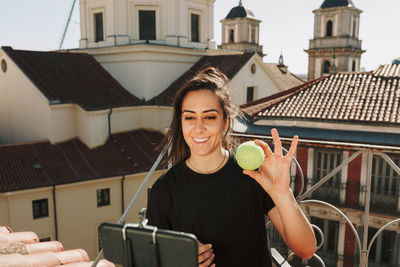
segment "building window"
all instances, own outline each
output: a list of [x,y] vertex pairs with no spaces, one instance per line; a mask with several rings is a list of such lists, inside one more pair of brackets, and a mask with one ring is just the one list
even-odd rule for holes
[[254,87],[247,87],[246,100],[246,102],[250,102],[254,100]]
[[104,41],[103,18],[103,13],[95,13],[94,16],[94,22],[95,38],[95,42]]
[[354,21],[353,24],[353,37],[356,38],[356,21]]
[[229,32],[229,43],[234,43],[234,31],[232,28]]
[[[339,222],[320,218],[312,217],[311,219],[311,223],[319,227],[323,233],[324,238],[324,242],[321,249],[317,253],[323,258],[326,265],[329,266],[336,266],[338,257],[338,246],[339,226]],[[321,242],[320,238],[321,238],[319,234],[316,235],[318,245]],[[314,266],[314,264],[310,264],[310,266]],[[317,262],[315,266],[319,265]]]
[[139,10],[139,36],[140,40],[156,40],[156,11],[152,10]]
[[[378,266],[396,266],[396,260],[400,251],[396,250],[396,241],[395,243],[396,235],[396,231],[388,231],[384,230],[375,240],[371,248],[369,255],[369,264],[372,266],[376,266],[373,264],[381,264]],[[372,239],[372,237],[376,234],[377,230],[373,228],[368,228],[368,245]]]
[[[392,214],[396,214],[398,210],[398,199],[400,187],[400,178],[396,171],[379,155],[374,155],[372,163],[371,186],[371,200],[373,199],[375,201],[371,201],[371,210],[375,212],[380,212]],[[400,164],[400,158],[391,156],[391,158],[398,167]]]
[[32,201],[33,217],[35,219],[46,217],[50,216],[49,215],[48,210],[48,200],[47,198],[45,199],[41,199]]
[[331,20],[329,20],[326,25],[326,37],[330,37],[332,36],[332,32],[333,24]]
[[110,205],[110,189],[108,188],[104,188],[106,189],[99,189],[95,192],[97,192],[97,205],[98,207]]
[[331,65],[329,61],[327,59],[325,62],[324,60],[322,71],[323,74],[329,74],[330,72],[330,67]]
[[252,44],[256,43],[256,28],[257,27],[253,26],[251,28],[251,43],[254,43]]
[[356,62],[354,59],[352,62],[352,71],[355,72],[356,70]]
[[196,14],[191,14],[191,41],[194,42],[199,42],[200,40],[199,32],[200,20],[200,16]]
[[[334,169],[341,164],[342,160],[342,152],[333,150],[315,150],[314,155],[314,184],[318,182],[327,175]],[[340,201],[341,170],[332,177],[327,181],[317,190],[313,194],[314,197],[337,205]]]

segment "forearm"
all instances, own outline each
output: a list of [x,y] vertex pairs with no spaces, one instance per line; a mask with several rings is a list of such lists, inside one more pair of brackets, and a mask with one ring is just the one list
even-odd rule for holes
[[297,203],[290,189],[287,193],[270,194],[270,195],[276,206],[282,227],[281,233],[288,246],[299,256],[306,258],[311,258],[316,249],[316,241],[314,232],[309,222]]

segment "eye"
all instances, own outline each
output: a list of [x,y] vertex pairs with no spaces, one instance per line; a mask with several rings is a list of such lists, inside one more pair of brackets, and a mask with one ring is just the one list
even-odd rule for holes
[[185,115],[184,120],[193,120],[196,119],[192,116],[186,116]]
[[210,120],[215,120],[216,118],[216,116],[215,116],[209,115],[211,116],[206,116],[205,119]]

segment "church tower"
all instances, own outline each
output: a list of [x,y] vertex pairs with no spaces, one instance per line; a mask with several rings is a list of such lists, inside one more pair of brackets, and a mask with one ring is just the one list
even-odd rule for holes
[[214,38],[213,25],[214,4],[215,0],[187,0],[183,1],[169,0],[80,0],[80,20],[81,30],[80,49],[91,48],[108,47],[135,44],[154,44],[193,48],[204,49],[216,49]]
[[262,56],[263,56],[262,46],[259,45],[259,25],[261,20],[256,19],[252,11],[244,7],[241,0],[240,0],[238,6],[232,8],[228,14],[225,19],[221,20],[222,26],[222,44],[217,48],[222,49],[247,52],[256,52]]
[[308,69],[308,81],[330,73],[359,71],[361,56],[365,51],[361,49],[361,40],[359,40],[359,30],[361,10],[355,7],[351,0],[324,0],[320,8],[313,11],[314,15],[314,38],[309,43],[309,49],[305,51],[309,54]]

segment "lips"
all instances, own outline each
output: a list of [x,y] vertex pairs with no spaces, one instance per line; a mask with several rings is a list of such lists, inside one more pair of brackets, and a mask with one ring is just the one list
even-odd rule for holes
[[209,140],[209,137],[201,138],[194,138],[193,136],[193,140],[197,143],[203,143]]

